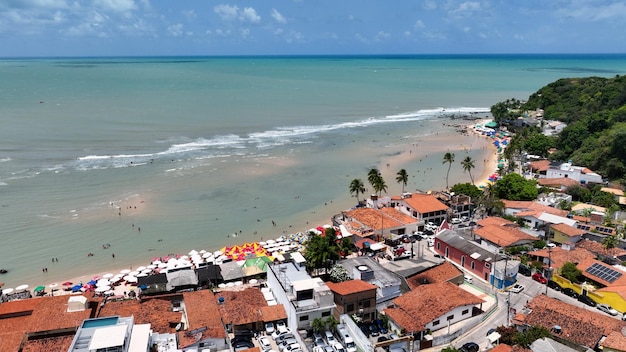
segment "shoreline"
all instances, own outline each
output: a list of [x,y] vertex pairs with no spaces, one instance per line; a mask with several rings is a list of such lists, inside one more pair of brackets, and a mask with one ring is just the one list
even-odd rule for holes
[[[489,160],[483,164],[481,176],[475,180],[476,185],[487,180],[494,171],[497,164],[496,149],[487,137],[474,133],[472,127],[476,122],[469,122],[465,126],[467,133],[463,133],[463,144],[459,144],[459,131],[454,131],[453,126],[448,126],[436,133],[426,137],[427,142],[434,138],[436,143],[428,143],[425,147],[420,139],[416,142],[413,137],[386,147],[385,152],[379,159],[379,169],[386,180],[389,188],[388,193],[400,193],[400,185],[395,182],[395,173],[402,167],[416,167],[425,157],[436,158],[439,162],[442,154],[449,150],[459,154],[454,164],[460,164],[461,152],[477,152],[483,155],[489,154]],[[265,233],[252,235],[246,234],[230,238],[230,245],[241,245],[247,242],[257,242],[269,239],[273,239],[291,233],[304,232],[311,228],[330,223],[332,216],[355,205],[356,201],[348,194],[346,185],[346,195],[338,194],[327,202],[312,208],[310,213],[304,214],[291,224],[280,224],[272,230]],[[64,281],[77,282],[87,282],[94,277],[110,273],[116,274],[121,270],[150,265],[149,260],[144,258],[164,256],[172,253],[155,253],[148,255],[143,255],[131,261],[113,258],[111,262],[100,270],[91,270],[92,274],[76,275],[69,279],[61,274],[56,274],[52,277],[45,276],[43,280],[37,280],[38,283],[47,281],[46,288],[55,283],[59,285]],[[142,212],[150,212],[149,195],[132,195],[125,199],[110,203],[111,208],[114,213],[114,217],[127,216],[132,217]],[[440,177],[445,168],[442,164],[441,169],[430,171],[430,175],[423,169],[424,177]],[[417,181],[418,175],[413,175],[409,181],[409,185]],[[199,250],[215,251],[221,248],[193,248]],[[467,178],[470,183],[468,174],[464,172],[455,177]],[[22,282],[18,284],[25,284],[38,286],[35,282]],[[481,164],[476,161],[476,169],[480,169]],[[358,175],[366,182],[365,175]],[[406,191],[411,191],[412,187],[407,187]],[[188,248],[186,253],[178,253],[184,255],[192,248]],[[117,213],[121,208],[122,216]],[[113,253],[107,251],[106,255]],[[121,261],[126,261],[125,266]]]

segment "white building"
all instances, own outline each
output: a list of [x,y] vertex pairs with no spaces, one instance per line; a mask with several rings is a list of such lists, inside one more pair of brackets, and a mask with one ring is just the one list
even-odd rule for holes
[[277,302],[285,307],[288,319],[288,326],[294,331],[310,328],[313,320],[317,318],[326,318],[332,315],[332,311],[336,306],[334,302],[334,296],[332,292],[324,282],[319,278],[314,278],[310,277],[306,270],[304,260],[296,255],[292,260],[284,263],[268,265],[267,276],[267,283],[274,294]]
[[602,176],[584,167],[578,166],[574,166],[570,163],[563,163],[559,165],[552,165],[547,169],[545,178],[570,178],[575,180],[582,184],[587,183],[603,183]]

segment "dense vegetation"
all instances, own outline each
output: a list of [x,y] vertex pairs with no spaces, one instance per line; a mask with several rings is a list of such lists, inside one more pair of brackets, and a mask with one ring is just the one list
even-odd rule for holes
[[626,76],[617,76],[613,78],[590,77],[586,78],[565,78],[549,84],[530,96],[528,102],[522,103],[512,99],[495,104],[491,110],[497,123],[513,126],[514,121],[526,111],[534,111],[539,108],[544,109],[544,119],[562,121],[568,125],[557,137],[541,136],[540,129],[529,129],[522,134],[518,133],[511,144],[508,153],[524,150],[532,154],[547,156],[547,149],[555,146],[557,150],[549,159],[560,161],[572,160],[574,164],[583,165],[613,180],[619,180],[625,183],[626,165],[626,125]]

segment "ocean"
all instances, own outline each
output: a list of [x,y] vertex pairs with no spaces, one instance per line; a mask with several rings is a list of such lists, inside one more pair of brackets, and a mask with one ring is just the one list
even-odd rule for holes
[[452,165],[449,184],[470,181],[458,162],[467,154],[477,161],[476,174],[488,153],[485,139],[457,134],[451,126],[467,122],[460,117],[485,115],[491,105],[509,98],[524,99],[543,86],[561,77],[612,76],[626,73],[626,55],[496,55],[432,56],[210,57],[98,58],[48,58],[0,59],[0,267],[10,271],[0,277],[7,286],[47,284],[90,273],[111,272],[134,265],[147,264],[154,257],[267,239],[328,223],[332,215],[354,206],[357,200],[348,193],[349,182],[356,177],[366,181],[369,168],[380,167],[388,187],[388,194],[400,194],[401,186],[395,182],[395,172],[405,167],[411,177],[406,190],[428,190],[446,187],[443,153],[455,150],[457,162]]

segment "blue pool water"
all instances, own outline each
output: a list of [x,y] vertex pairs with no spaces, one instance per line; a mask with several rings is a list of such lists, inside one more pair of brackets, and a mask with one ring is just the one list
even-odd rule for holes
[[90,328],[101,327],[105,326],[116,325],[118,321],[118,317],[106,317],[108,318],[104,318],[92,320],[83,321],[82,328]]

